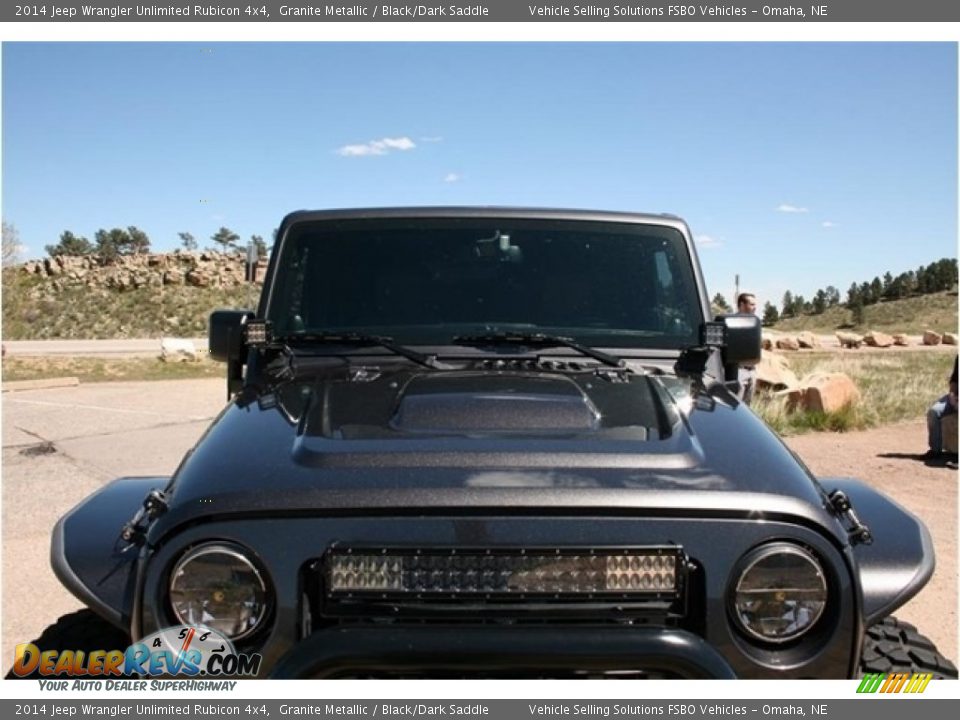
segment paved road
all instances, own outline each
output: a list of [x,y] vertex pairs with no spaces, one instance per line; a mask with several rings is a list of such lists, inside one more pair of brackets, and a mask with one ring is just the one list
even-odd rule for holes
[[[49,567],[50,531],[58,518],[93,491],[122,475],[169,475],[224,404],[224,383],[219,378],[175,381],[101,383],[53,390],[27,391],[3,396],[2,561],[4,583],[2,589],[3,635],[0,639],[0,663],[4,674],[12,661],[14,644],[36,638],[57,616],[77,609],[82,605],[62,588]],[[927,521],[942,559],[956,554],[957,474],[941,470],[929,483],[905,485],[897,499]],[[951,616],[942,614],[943,607],[956,607],[956,563],[939,563],[934,582],[899,613],[906,619],[917,620],[945,653],[955,659],[956,626],[935,620]],[[824,465],[828,459],[845,457],[845,435],[828,435],[796,443],[799,453]],[[837,475],[845,473],[823,466],[818,471]],[[921,422],[908,432],[920,438]],[[930,506],[948,509],[932,516]],[[899,462],[882,456],[881,463]],[[909,479],[909,471],[896,473]]]
[[[160,351],[160,338],[147,338],[141,339],[75,340],[45,340],[3,341],[8,356],[113,356],[117,357],[156,356]],[[193,342],[198,351],[207,350],[207,338],[193,338]]]

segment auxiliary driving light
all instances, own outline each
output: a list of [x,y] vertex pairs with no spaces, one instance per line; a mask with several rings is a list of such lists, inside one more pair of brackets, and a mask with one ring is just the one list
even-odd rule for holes
[[707,322],[703,324],[703,344],[710,347],[724,347],[726,342],[726,325],[722,322]]
[[272,334],[269,321],[264,320],[250,319],[245,324],[245,337],[247,345],[255,347],[264,346],[270,342]]

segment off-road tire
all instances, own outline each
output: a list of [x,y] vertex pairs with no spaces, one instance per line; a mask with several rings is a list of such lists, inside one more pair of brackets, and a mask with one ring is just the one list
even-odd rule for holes
[[[125,649],[131,644],[129,635],[108,622],[89,609],[85,609],[62,616],[53,624],[47,627],[33,643],[41,652],[47,650],[82,650],[87,654],[95,650]],[[37,679],[43,677],[36,671],[30,675],[24,677],[13,674],[12,666],[5,679]]]
[[957,679],[958,673],[956,666],[940,653],[932,641],[917,631],[916,627],[891,616],[868,628],[862,650],[859,666],[860,676],[870,673],[931,673],[935,679]]

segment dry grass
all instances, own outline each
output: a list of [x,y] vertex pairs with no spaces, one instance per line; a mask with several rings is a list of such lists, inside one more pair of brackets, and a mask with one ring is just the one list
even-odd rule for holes
[[955,357],[953,353],[937,352],[893,352],[860,354],[816,352],[789,357],[791,367],[801,379],[811,372],[842,372],[851,377],[861,394],[860,404],[831,413],[803,411],[787,412],[785,399],[767,395],[757,398],[752,408],[780,434],[793,434],[814,430],[843,431],[861,429],[922,417],[929,406],[946,392]]

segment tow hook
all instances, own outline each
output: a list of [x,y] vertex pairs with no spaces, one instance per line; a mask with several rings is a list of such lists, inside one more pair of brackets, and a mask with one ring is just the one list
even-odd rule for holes
[[845,523],[848,538],[852,544],[872,544],[873,537],[869,527],[862,522],[857,515],[847,495],[842,490],[835,490],[828,495],[832,507]]
[[146,531],[151,521],[165,512],[168,507],[166,497],[162,491],[155,489],[150,491],[132,519],[123,525],[120,535],[121,539],[132,545],[140,545],[145,541]]

